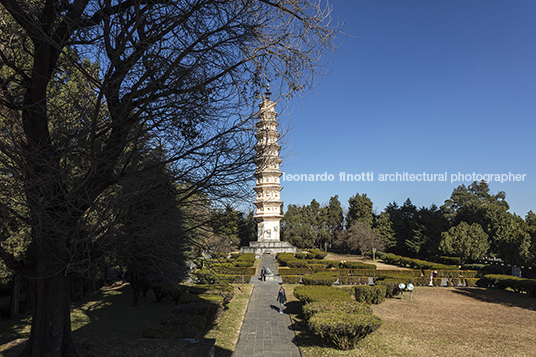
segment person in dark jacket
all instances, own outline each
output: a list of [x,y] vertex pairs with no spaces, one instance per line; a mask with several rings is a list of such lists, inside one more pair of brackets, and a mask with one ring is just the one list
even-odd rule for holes
[[279,289],[277,300],[280,304],[279,314],[283,314],[284,304],[285,304],[287,300],[285,291],[282,285],[280,289],[280,291]]

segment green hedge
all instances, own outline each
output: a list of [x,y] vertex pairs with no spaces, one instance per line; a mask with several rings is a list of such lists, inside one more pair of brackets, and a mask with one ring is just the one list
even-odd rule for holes
[[338,272],[340,276],[362,276],[373,277],[377,277],[384,271],[380,270],[372,269],[337,269],[337,273]]
[[234,261],[233,264],[236,267],[252,267],[254,266],[254,262],[248,261]]
[[383,302],[386,295],[387,289],[386,285],[375,285],[373,286],[365,285],[354,286],[354,291],[355,301],[368,304],[379,304]]
[[308,267],[307,261],[303,259],[298,259],[294,258],[291,260],[287,260],[285,263],[286,266],[293,268],[304,268]]
[[241,283],[243,277],[244,282],[249,282],[253,274],[223,274],[219,273],[212,269],[205,269],[196,269],[191,275],[194,281],[198,284],[220,284]]
[[315,314],[319,312],[331,311],[336,310],[342,310],[348,313],[373,313],[372,308],[367,304],[354,301],[340,301],[335,304],[330,301],[317,301],[319,302],[314,302],[304,305],[302,309],[305,318],[308,320]]
[[314,270],[310,268],[297,268],[283,267],[279,267],[278,269],[279,275],[283,276],[286,275],[302,275],[314,273]]
[[495,287],[501,289],[505,289],[509,288],[518,293],[526,293],[533,297],[536,297],[536,280],[532,279],[519,278],[514,276],[504,275],[499,275],[489,274],[478,280],[476,283],[479,287]]
[[385,263],[390,264],[416,269],[427,270],[459,270],[459,266],[440,264],[401,256],[389,253],[384,255],[382,259]]
[[465,264],[461,267],[466,270],[474,270],[478,271],[479,276],[482,276],[490,274],[498,275],[502,275],[504,267],[499,265],[481,264]]
[[299,275],[283,275],[282,278],[282,283],[287,284],[299,284],[301,279],[301,276]]
[[338,348],[342,350],[349,350],[354,348],[357,342],[378,329],[381,325],[382,321],[378,316],[365,312],[349,312],[347,307],[342,304],[332,304],[334,307],[327,311],[320,311],[311,316],[308,322],[308,326],[311,331],[322,338],[332,343]]
[[364,284],[368,284],[368,277],[352,276],[339,276],[339,284],[342,285],[349,285]]
[[224,274],[245,275],[255,275],[257,270],[255,267],[242,267],[230,266],[212,265],[211,270],[212,270],[217,274]]
[[398,280],[400,282],[405,284],[414,283],[414,276],[409,274],[405,274],[404,271],[399,271],[395,273],[383,273],[379,276],[377,280],[394,279]]
[[314,259],[324,259],[327,255],[327,253],[322,251],[318,249],[310,249],[309,252],[313,254],[314,254]]
[[462,261],[463,260],[459,257],[440,256],[439,258],[439,262],[443,264],[452,265],[460,265]]
[[414,277],[406,274],[399,273],[397,274],[383,274],[375,281],[375,285],[382,285],[386,286],[386,297],[391,298],[399,294],[401,291],[398,284],[402,283],[406,285],[410,284],[414,284]]
[[477,271],[471,270],[423,270],[423,273],[424,277],[430,277],[432,271],[437,271],[437,277],[445,278],[449,279],[456,278],[471,278],[475,277],[478,273]]
[[358,302],[352,300],[349,289],[342,289],[324,286],[299,286],[294,289],[294,296],[307,305],[303,306],[304,315],[308,322],[308,327],[312,332],[328,342],[333,343],[338,349],[348,350],[354,348],[357,342],[380,327],[382,323],[381,319],[373,314],[369,305]]
[[320,301],[325,300],[333,302],[336,301],[352,301],[351,295],[349,291],[329,286],[309,285],[305,285],[303,286],[299,286],[294,289],[294,296],[303,303],[308,303]]
[[305,286],[306,285],[324,285],[331,286],[337,280],[338,276],[337,274],[332,272],[326,271],[316,273],[302,276],[302,280]]
[[340,260],[339,265],[338,265],[340,269],[376,269],[376,265],[372,264],[369,264],[361,262],[341,261]]
[[242,254],[235,260],[240,261],[245,261],[250,262],[254,264],[256,258],[254,253],[243,253],[245,254]]
[[330,260],[316,259],[311,259],[307,261],[308,266],[309,265],[321,265],[325,267],[326,268],[337,268],[339,263],[340,262]]
[[474,287],[479,279],[477,278],[466,278],[464,279],[465,283],[465,286],[470,287]]
[[277,262],[282,266],[287,266],[287,262],[292,260],[296,260],[294,257],[294,253],[278,253],[276,257]]

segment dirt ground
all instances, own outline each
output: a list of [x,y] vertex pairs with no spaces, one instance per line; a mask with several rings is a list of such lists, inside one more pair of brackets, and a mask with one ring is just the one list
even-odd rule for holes
[[[373,312],[383,320],[383,325],[376,331],[362,340],[354,350],[342,351],[322,342],[318,336],[310,334],[300,318],[301,304],[291,295],[292,314],[297,326],[298,340],[302,349],[304,357],[352,357],[356,356],[379,357],[401,356],[408,357],[536,357],[536,299],[526,295],[497,289],[471,288],[417,287],[411,297],[407,291],[403,297],[388,299],[379,305],[372,305]],[[295,286],[288,286],[288,292]]]
[[409,302],[409,294],[405,293],[404,299],[397,298],[388,300],[381,304],[373,307],[374,313],[384,319],[384,325],[379,329],[377,338],[382,338],[387,345],[396,346],[397,352],[405,352],[400,355],[423,356],[476,356],[536,356],[536,299],[526,295],[497,289],[469,288],[448,288],[418,287]]
[[378,270],[409,270],[405,268],[392,265],[385,264],[378,260],[374,261],[371,259],[361,257],[357,255],[344,254],[328,253],[324,259],[329,260],[335,260],[342,261],[340,260],[353,261],[358,261],[363,262],[368,264],[372,264],[376,265]]

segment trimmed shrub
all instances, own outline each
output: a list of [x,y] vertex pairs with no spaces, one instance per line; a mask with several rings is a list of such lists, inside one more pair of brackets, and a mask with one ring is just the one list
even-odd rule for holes
[[352,301],[340,301],[335,304],[329,301],[321,301],[317,302],[314,302],[303,306],[302,310],[306,319],[310,319],[313,315],[319,312],[334,311],[344,311],[347,313],[368,313],[372,315],[373,311],[369,305],[363,303]]
[[465,278],[464,281],[465,281],[465,285],[468,287],[474,287],[476,283],[479,279],[477,278]]
[[294,253],[279,253],[278,255],[277,253],[276,259],[278,263],[279,264],[283,266],[287,266],[287,262],[291,260],[295,260],[294,255]]
[[307,264],[307,269],[308,269],[313,272],[317,272],[324,271],[326,269],[326,265],[324,264]]
[[315,259],[314,262],[319,264],[323,264],[326,268],[339,268],[340,261],[328,260]]
[[282,278],[282,282],[286,284],[299,284],[301,279],[301,276],[299,275],[283,275]]
[[286,261],[286,265],[292,268],[306,268],[308,264],[307,263],[304,259],[295,259],[295,258],[292,260],[288,260]]
[[368,304],[379,304],[383,302],[386,295],[387,287],[384,285],[377,285],[373,286],[366,285],[362,285],[354,287],[354,291],[355,301]]
[[432,281],[433,279],[432,283],[433,281],[433,286],[436,287],[441,286],[442,282],[442,278],[433,278]]
[[339,262],[339,268],[342,269],[369,269],[373,270],[376,269],[376,265],[372,264],[369,264],[361,262],[354,262],[342,261],[344,262]]
[[395,279],[402,283],[406,284],[413,283],[414,279],[413,275],[406,274],[402,271],[398,271],[397,273],[389,273],[381,274],[378,279],[379,280],[391,279]]
[[361,280],[362,278],[358,276],[339,276],[339,284],[344,285],[352,285],[361,284]]
[[384,285],[386,289],[386,293],[384,297],[391,298],[399,294],[401,291],[399,287],[400,281],[396,279],[382,279],[384,280],[379,280],[374,284],[377,285]]
[[253,267],[254,263],[249,261],[234,261],[233,264],[236,267],[242,267],[240,268],[247,267]]
[[253,265],[256,259],[254,253],[243,253],[245,254],[241,254],[237,259],[237,261],[245,261],[253,263],[251,264]]
[[228,265],[227,264],[223,265],[214,265],[210,268],[217,274],[221,274],[242,275],[255,275],[257,270],[255,267],[237,267],[232,265]]
[[304,285],[323,285],[330,286],[334,284],[337,279],[337,274],[332,272],[327,271],[323,271],[321,272],[315,273],[310,275],[306,275],[302,277],[302,282],[303,280]]
[[311,269],[309,268],[297,268],[283,267],[279,267],[278,269],[279,275],[302,275],[309,274],[315,272]]
[[234,280],[232,283],[236,284],[240,284],[244,283],[247,284],[250,282],[252,275],[236,275]]
[[414,278],[414,282],[413,284],[417,286],[425,286],[429,285],[430,281],[430,278],[428,277],[416,277]]
[[333,309],[329,311],[321,311],[314,314],[309,320],[309,329],[314,333],[332,343],[338,348],[342,350],[346,350],[353,349],[358,341],[375,331],[381,326],[382,320],[377,316],[370,313],[360,312],[350,313],[342,307],[339,309]]
[[462,260],[460,257],[456,257],[440,256],[439,258],[439,262],[443,264],[452,265],[460,265]]
[[311,249],[308,251],[312,254],[314,254],[314,259],[324,259],[327,255],[327,253],[322,251],[318,249]]
[[327,300],[331,302],[336,301],[352,301],[352,299],[349,291],[329,286],[305,285],[307,286],[299,286],[294,289],[294,296],[298,299],[303,303],[308,303],[320,301]]
[[489,274],[503,274],[503,269],[504,267],[500,265],[480,264],[465,264],[461,267],[464,269],[470,270],[474,270],[478,271],[479,276],[483,276]]
[[531,296],[536,297],[536,280],[532,279],[519,278],[514,276],[504,275],[498,275],[490,274],[485,276],[477,281],[477,285],[481,287],[496,287],[501,289],[505,289],[509,288],[518,293],[522,292],[527,293]]
[[399,265],[399,266],[408,267],[416,269],[427,270],[459,270],[459,267],[454,265],[447,265],[430,262],[417,259],[413,259],[392,254],[384,254],[383,261],[388,264]]

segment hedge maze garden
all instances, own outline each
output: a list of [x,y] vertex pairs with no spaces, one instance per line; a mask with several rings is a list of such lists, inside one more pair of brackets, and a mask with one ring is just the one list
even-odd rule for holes
[[384,263],[400,266],[404,270],[377,270],[375,265],[357,262],[325,260],[326,254],[318,250],[312,250],[307,253],[283,253],[277,255],[278,269],[284,283],[301,285],[294,289],[294,296],[302,302],[302,311],[308,330],[341,350],[353,349],[362,338],[375,331],[382,325],[381,319],[374,315],[371,305],[380,304],[386,299],[395,297],[404,292],[399,284],[418,286],[429,286],[431,281],[433,286],[464,287],[493,287],[510,290],[536,297],[536,280],[518,278],[506,275],[488,274],[480,270],[465,270],[457,265],[440,264],[388,254],[380,253],[379,255]]
[[[276,258],[279,273],[284,284],[300,284],[294,288],[294,295],[301,303],[303,318],[309,331],[340,350],[352,350],[360,340],[381,327],[383,321],[374,314],[371,307],[403,293],[399,285],[429,286],[431,281],[433,286],[464,287],[492,287],[514,291],[536,297],[536,280],[517,278],[509,275],[487,274],[484,269],[470,270],[456,265],[433,263],[379,252],[377,256],[385,263],[398,266],[404,269],[380,270],[373,264],[325,259],[327,254],[317,249],[302,253],[280,253]],[[147,332],[144,337],[159,338],[190,338],[200,336],[206,331],[233,296],[232,283],[248,283],[256,273],[255,254],[236,254],[197,262],[198,267],[192,271],[193,284],[151,284],[156,299],[173,299],[177,307],[154,328]]]

